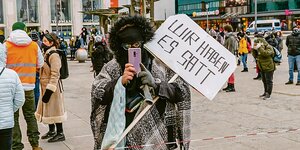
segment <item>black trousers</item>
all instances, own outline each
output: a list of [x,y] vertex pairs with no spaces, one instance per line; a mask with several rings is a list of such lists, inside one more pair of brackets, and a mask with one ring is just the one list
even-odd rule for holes
[[11,150],[12,142],[12,128],[8,128],[10,129],[1,129],[0,132],[0,150]]
[[62,123],[56,123],[54,124],[49,124],[49,131],[53,132],[54,130],[55,132],[55,127],[56,125],[57,133],[63,133],[63,127]]
[[76,48],[72,48],[71,51],[71,60],[75,58],[75,56]]
[[269,93],[267,94],[271,95],[273,87],[273,77],[274,71],[269,72],[265,72],[261,71],[262,80],[264,87],[264,93]]

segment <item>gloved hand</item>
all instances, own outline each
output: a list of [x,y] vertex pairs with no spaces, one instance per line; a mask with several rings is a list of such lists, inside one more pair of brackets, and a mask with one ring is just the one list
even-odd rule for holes
[[42,100],[44,103],[48,103],[53,92],[54,91],[52,91],[48,89],[46,89],[45,93],[42,98]]
[[254,50],[258,50],[263,44],[259,42],[260,43],[255,43],[253,47]]
[[141,71],[139,72],[137,76],[139,77],[137,78],[140,78],[142,86],[143,85],[147,85],[151,87],[156,88],[155,80],[154,79],[151,73],[147,70],[143,64],[140,64],[141,68]]

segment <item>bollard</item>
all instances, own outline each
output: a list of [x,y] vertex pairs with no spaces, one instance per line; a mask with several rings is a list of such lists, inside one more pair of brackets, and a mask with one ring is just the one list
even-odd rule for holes
[[77,49],[76,54],[76,59],[80,62],[78,63],[83,63],[87,60],[88,56],[88,54],[86,50],[87,49],[82,48],[78,48],[80,49]]

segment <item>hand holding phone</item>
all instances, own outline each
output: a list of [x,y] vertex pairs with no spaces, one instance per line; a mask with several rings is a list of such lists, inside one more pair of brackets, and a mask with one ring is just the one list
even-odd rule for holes
[[140,66],[141,62],[141,48],[129,48],[128,51],[128,59],[129,63],[133,65],[136,71],[136,73],[139,73],[141,70]]

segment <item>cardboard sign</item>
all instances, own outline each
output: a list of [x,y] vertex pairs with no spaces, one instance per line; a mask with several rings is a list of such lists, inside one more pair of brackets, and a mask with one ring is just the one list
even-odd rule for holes
[[200,27],[194,21],[184,14],[170,16],[156,32],[153,40],[144,45],[146,49],[162,61],[182,78],[209,99],[212,100],[228,79],[229,77],[234,71],[236,67],[236,61],[235,56]]

